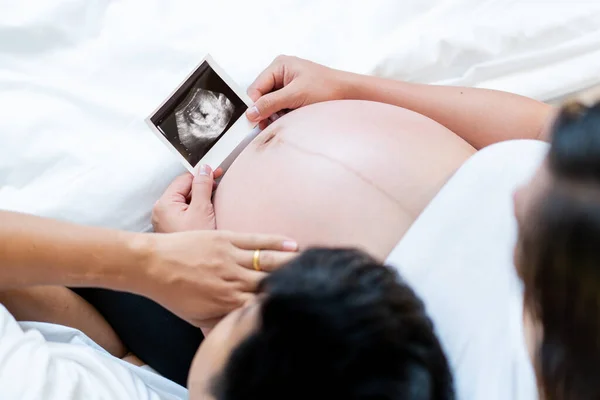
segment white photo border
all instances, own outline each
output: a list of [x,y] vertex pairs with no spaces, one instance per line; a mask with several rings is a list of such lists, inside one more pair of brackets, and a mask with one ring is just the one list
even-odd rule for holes
[[252,124],[243,113],[228,130],[224,133],[204,156],[199,161],[196,166],[192,166],[188,161],[170,142],[157,126],[154,124],[153,119],[166,105],[179,90],[188,83],[198,69],[206,62],[211,69],[218,75],[245,104],[249,108],[253,105],[253,101],[237,84],[215,61],[208,53],[197,65],[156,109],[145,120],[147,124],[161,142],[163,142],[185,167],[188,171],[194,174],[195,170],[198,165],[207,164],[214,170],[223,164],[230,157],[232,153],[240,153],[238,147],[256,127],[256,124]]

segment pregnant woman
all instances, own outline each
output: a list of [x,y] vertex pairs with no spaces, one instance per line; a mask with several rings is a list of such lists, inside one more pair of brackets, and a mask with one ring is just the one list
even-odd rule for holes
[[[415,85],[337,72],[299,59],[284,57],[274,61],[249,90],[256,103],[247,115],[259,122],[278,110],[306,106],[272,123],[233,164],[215,194],[214,209],[218,228],[238,230],[280,231],[298,239],[301,245],[357,246],[395,266],[424,299],[454,371],[459,399],[532,399],[561,400],[599,397],[600,393],[596,370],[600,362],[598,338],[600,331],[600,201],[600,102],[588,107],[574,102],[563,107],[557,117],[550,106],[509,94],[483,90]],[[244,379],[232,375],[244,352],[252,352],[252,340],[238,337],[235,327],[229,335],[220,329],[221,336],[232,338],[235,344],[221,345],[212,334],[197,355],[195,375],[190,379],[196,390],[220,394],[205,383],[209,377],[225,377],[226,386],[244,385]],[[427,243],[421,250],[443,251],[446,257],[429,264],[430,254],[403,255],[411,244]],[[420,216],[428,219],[436,211],[436,219],[419,224],[421,239],[405,234],[428,204],[431,208]],[[436,223],[445,223],[445,235],[440,237],[462,247],[448,249],[440,242],[428,243],[423,235],[439,239]],[[507,139],[552,139],[551,147],[532,141],[518,141],[492,146],[473,156],[474,151]],[[477,257],[477,249],[487,237],[499,243],[486,254]],[[214,347],[233,351],[219,358],[224,363],[211,366]],[[359,101],[315,102],[343,98],[380,101],[404,108]],[[444,185],[444,191],[445,203],[433,198]],[[263,308],[256,320],[266,322],[268,311]],[[505,253],[514,247],[514,265]],[[250,332],[263,333],[267,328],[257,325]],[[252,358],[258,367],[265,353]],[[456,208],[439,208],[440,204],[451,204]],[[490,188],[498,199],[484,193]],[[455,221],[449,230],[446,221]]]
[[[281,118],[264,130],[240,156],[227,172],[214,195],[214,210],[217,228],[246,232],[276,232],[293,237],[305,248],[312,245],[331,246],[354,246],[364,250],[382,262],[418,216],[455,172],[479,149],[499,141],[518,138],[536,139],[542,135],[552,113],[552,108],[536,101],[505,93],[472,89],[415,85],[347,74],[294,58],[280,58],[256,80],[249,92],[256,102],[257,122],[282,109],[301,108]],[[202,338],[194,328],[172,318],[144,299],[87,290],[82,294],[105,315],[130,350],[162,373],[183,383],[193,354]],[[194,214],[196,208],[184,205],[189,192],[177,195],[169,191],[155,209],[156,229],[160,231],[199,229],[202,217]],[[191,177],[181,177],[174,186],[179,190],[191,186]],[[176,214],[181,220],[164,223],[164,216]],[[183,202],[170,209],[173,197]],[[152,310],[141,314],[141,306]],[[358,99],[320,102],[335,99]]]
[[[535,139],[543,137],[552,114],[551,107],[532,100],[504,93],[474,89],[424,86],[358,76],[328,69],[302,60],[284,57],[279,59],[259,77],[249,91],[257,105],[249,111],[248,117],[258,122],[283,109],[298,109],[273,123],[245,150],[227,172],[214,195],[214,213],[209,213],[216,226],[206,225],[206,216],[196,208],[186,206],[186,199],[193,185],[189,176],[181,177],[158,204],[155,211],[155,225],[158,231],[217,228],[237,231],[276,232],[293,237],[304,248],[311,245],[360,247],[381,262],[385,260],[419,215],[454,174],[477,150],[499,141],[521,138]],[[80,294],[100,311],[132,352],[164,374],[183,383],[193,355],[201,339],[199,332],[148,300],[130,295],[94,290],[81,290]],[[458,379],[459,393],[476,393],[477,382],[463,383],[465,379]],[[268,253],[263,253],[259,265],[268,266]],[[457,353],[451,353],[450,360],[455,365]]]
[[365,101],[332,101],[304,107],[281,118],[263,131],[241,155],[227,173],[215,194],[214,202],[218,228],[224,229],[293,232],[302,246],[356,246],[367,251],[380,260],[384,260],[408,228],[449,178],[476,151],[471,145],[435,121],[408,110],[385,104]]
[[[278,59],[249,90],[257,103],[248,115],[258,121],[281,109],[305,106],[272,123],[233,164],[214,195],[214,213],[218,229],[280,231],[298,239],[301,245],[357,246],[395,266],[424,300],[454,371],[458,399],[532,399],[561,400],[599,397],[600,389],[595,371],[600,362],[599,333],[600,243],[600,103],[587,107],[576,103],[565,106],[555,119],[553,108],[528,99],[497,92],[458,88],[427,87],[339,73],[295,58]],[[298,335],[278,351],[259,341],[265,335],[275,342],[280,336],[270,330],[297,315],[293,308],[279,314],[279,323],[270,318],[272,293],[267,280],[265,297],[238,310],[217,326],[199,350],[189,384],[198,398],[211,394],[220,400],[232,398],[226,393],[272,393],[268,377],[250,373],[272,359],[289,360],[304,332],[316,331],[320,325],[301,327]],[[472,156],[475,150],[505,139],[552,139],[551,147],[536,141],[514,141],[492,146]],[[334,98],[349,98],[385,101],[405,108],[354,100],[309,104]],[[419,243],[424,254],[402,255]],[[491,241],[487,253],[479,254],[479,247]],[[445,258],[436,258],[427,253],[443,252]],[[183,215],[181,222],[200,219]],[[274,366],[270,371],[278,377],[282,373]],[[441,240],[458,245],[449,249]],[[514,261],[508,256],[514,248]],[[294,382],[293,374],[284,375]]]

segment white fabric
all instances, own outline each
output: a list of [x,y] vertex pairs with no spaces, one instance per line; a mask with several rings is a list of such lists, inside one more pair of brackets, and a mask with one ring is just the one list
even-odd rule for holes
[[462,83],[519,91],[540,99],[593,83],[600,79],[598,57],[599,2],[595,0],[402,0],[332,0],[178,1],[163,0],[0,0],[0,208],[22,211],[84,223],[139,231],[148,229],[150,208],[169,182],[184,169],[150,132],[142,121],[196,64],[207,51],[244,87],[279,53],[293,54],[354,72],[370,72],[428,82]]
[[180,386],[150,371],[129,364],[113,357],[80,332],[63,326],[41,323],[23,323],[19,325],[4,307],[0,303],[0,398],[10,400],[77,400],[81,399],[140,400],[169,400],[188,399],[187,390]]
[[[228,73],[245,87],[276,54],[289,53],[348,70],[428,82],[459,83],[510,90],[541,98],[556,96],[598,81],[599,7],[597,0],[425,0],[336,0],[175,1],[167,0],[0,0],[0,207],[83,223],[140,231],[149,229],[151,206],[174,177],[185,170],[149,131],[142,121],[182,79],[205,53],[209,51]],[[32,364],[32,372],[46,366]]]
[[513,251],[517,230],[512,208],[512,195],[515,189],[531,177],[545,156],[548,147],[546,143],[531,141],[511,141],[490,146],[470,158],[451,179],[429,205],[389,256],[387,263],[396,267],[402,276],[422,298],[433,320],[454,372],[459,400],[537,400],[534,374],[526,352],[522,323],[522,286],[513,267]]
[[568,95],[600,83],[600,2],[596,0],[453,0],[444,2],[406,24],[401,25],[382,43],[380,52],[383,56],[377,57],[374,72],[382,76],[413,81],[497,89],[517,93],[543,101]]

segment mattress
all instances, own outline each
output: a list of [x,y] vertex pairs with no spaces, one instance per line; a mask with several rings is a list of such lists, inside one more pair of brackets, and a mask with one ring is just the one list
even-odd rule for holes
[[0,0],[0,207],[87,224],[141,231],[150,229],[150,209],[170,181],[185,169],[145,126],[143,119],[159,104],[208,51],[240,85],[245,87],[278,53],[292,54],[346,70],[420,82],[458,84],[507,90],[542,99],[559,96],[600,81],[600,5],[597,1],[547,0],[405,0],[343,0],[322,2],[317,0],[209,1],[130,0],[31,0],[24,2]]

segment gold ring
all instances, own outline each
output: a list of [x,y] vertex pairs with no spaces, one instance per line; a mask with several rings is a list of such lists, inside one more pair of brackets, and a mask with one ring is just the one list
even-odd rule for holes
[[260,250],[258,249],[254,251],[252,266],[253,265],[254,270],[259,271],[259,272],[262,271],[260,267]]

